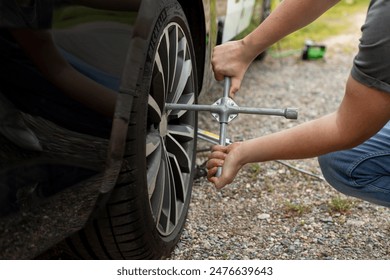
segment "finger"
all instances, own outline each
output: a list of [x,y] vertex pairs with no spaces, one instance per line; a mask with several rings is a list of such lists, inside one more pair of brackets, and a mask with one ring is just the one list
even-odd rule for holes
[[214,76],[217,81],[222,81],[224,79],[224,75],[216,71],[214,71]]
[[224,160],[226,157],[226,153],[219,151],[215,151],[211,153],[208,156],[208,158],[209,160],[214,159],[220,159]]
[[224,78],[224,76],[217,68],[213,63],[212,65],[212,69],[214,74],[214,78],[218,81],[222,81]]
[[[220,159],[212,159],[208,160],[206,164],[206,168],[209,170],[213,170],[213,169],[218,167],[222,167],[224,163],[224,161]],[[214,175],[213,173],[212,175]]]
[[212,183],[213,183],[216,189],[221,189],[227,185],[224,183],[223,182],[221,179],[222,178],[212,177],[208,180]]
[[222,183],[221,179],[217,177],[213,176],[209,177],[208,176],[208,181],[214,184],[214,187],[217,189],[221,189],[227,184]]
[[214,145],[213,147],[212,145],[211,152],[219,151],[225,153],[226,153],[227,149],[227,146],[218,145]]
[[211,183],[211,179],[213,178],[216,178],[215,175],[218,169],[218,167],[213,167],[207,170],[207,178]]
[[214,71],[214,76],[217,81],[221,81],[224,79],[223,68],[218,62],[219,61],[216,57],[218,56],[215,54],[217,49],[218,49],[218,46],[214,48],[211,61],[212,67],[213,73]]
[[232,81],[229,93],[229,96],[232,98],[234,98],[235,94],[239,91],[241,84],[241,80],[237,78],[232,78]]
[[221,177],[217,177],[215,176],[218,170],[218,167],[221,165],[214,165],[215,161],[209,169],[208,167],[207,176],[207,180],[212,183],[214,184],[215,188],[220,189],[226,186],[228,182],[227,183],[226,177],[225,179],[223,175],[223,172]]
[[214,76],[217,81],[223,81],[226,75],[226,67],[220,63],[216,61],[212,61],[212,71],[213,69]]
[[220,189],[216,186],[219,186],[218,182],[218,178],[216,177],[210,177],[212,178],[208,178],[209,182],[210,182],[215,185],[213,186],[218,189]]

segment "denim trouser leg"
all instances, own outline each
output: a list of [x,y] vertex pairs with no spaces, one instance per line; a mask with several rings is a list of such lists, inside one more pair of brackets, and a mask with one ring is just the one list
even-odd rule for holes
[[352,149],[332,153],[319,157],[319,162],[324,176],[329,183],[336,189],[342,193],[375,203],[383,206],[390,207],[390,122],[388,122],[382,130],[364,143]]

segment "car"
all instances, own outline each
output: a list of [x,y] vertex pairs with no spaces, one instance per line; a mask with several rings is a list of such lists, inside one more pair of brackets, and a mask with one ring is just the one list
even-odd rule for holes
[[206,94],[214,80],[210,60],[214,45],[236,38],[254,22],[258,23],[270,13],[270,1],[252,0],[128,0],[66,0],[16,1],[1,0],[0,23],[0,211],[0,259],[37,259],[56,244],[75,259],[159,259],[168,257],[178,243],[185,224],[190,203],[194,176],[198,127],[196,111],[166,110],[165,103],[196,104],[199,94]]

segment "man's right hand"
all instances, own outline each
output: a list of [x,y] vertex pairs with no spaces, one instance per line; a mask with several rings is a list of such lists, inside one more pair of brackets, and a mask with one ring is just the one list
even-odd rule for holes
[[245,50],[245,46],[243,40],[236,41],[231,41],[215,47],[213,52],[212,59],[212,64],[214,75],[216,80],[221,81],[226,77],[231,77],[231,87],[229,91],[229,95],[232,99],[236,93],[240,88],[244,75],[253,59]]

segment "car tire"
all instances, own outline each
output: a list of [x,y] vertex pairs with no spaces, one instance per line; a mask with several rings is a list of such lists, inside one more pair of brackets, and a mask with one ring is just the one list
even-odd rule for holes
[[177,0],[164,0],[160,6],[158,18],[155,22],[148,49],[146,62],[143,66],[138,81],[143,81],[139,87],[139,94],[134,98],[128,131],[128,138],[123,167],[111,196],[100,216],[96,218],[83,229],[67,239],[66,243],[76,257],[82,259],[159,259],[169,256],[177,243],[184,227],[190,202],[193,182],[197,132],[197,113],[188,111],[167,111],[164,103],[176,103],[191,104],[197,102],[198,88],[198,80],[196,71],[194,47],[185,14]]

